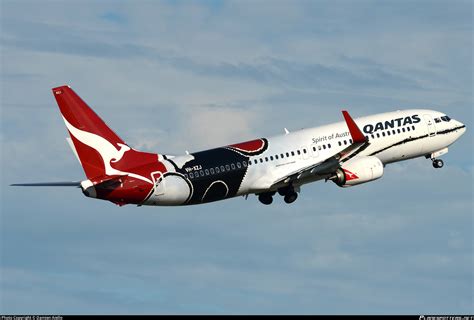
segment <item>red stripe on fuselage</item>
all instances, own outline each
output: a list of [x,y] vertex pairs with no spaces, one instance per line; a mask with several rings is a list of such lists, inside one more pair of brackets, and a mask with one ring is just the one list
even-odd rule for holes
[[265,146],[265,142],[261,139],[255,139],[257,140],[253,140],[236,144],[230,145],[229,147],[242,151],[249,152],[247,153],[252,153],[261,151],[264,147]]

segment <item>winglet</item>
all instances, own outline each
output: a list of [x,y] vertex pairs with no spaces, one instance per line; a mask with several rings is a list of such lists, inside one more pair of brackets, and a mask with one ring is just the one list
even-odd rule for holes
[[342,112],[347,125],[351,135],[354,142],[355,143],[362,143],[366,141],[366,138],[357,125],[347,111],[343,110]]

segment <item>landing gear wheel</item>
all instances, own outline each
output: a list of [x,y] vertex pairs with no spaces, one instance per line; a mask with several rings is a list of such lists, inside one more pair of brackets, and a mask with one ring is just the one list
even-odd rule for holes
[[289,204],[294,202],[297,199],[298,195],[296,192],[290,192],[292,193],[287,193],[284,197],[284,201]]
[[258,198],[261,203],[266,205],[270,205],[273,201],[273,197],[270,195],[264,194],[260,194]]
[[444,162],[440,159],[433,159],[433,162],[432,163],[434,168],[442,168],[444,166]]
[[283,187],[285,188],[281,188],[277,190],[279,195],[281,196],[285,196],[288,192],[289,188],[287,187]]

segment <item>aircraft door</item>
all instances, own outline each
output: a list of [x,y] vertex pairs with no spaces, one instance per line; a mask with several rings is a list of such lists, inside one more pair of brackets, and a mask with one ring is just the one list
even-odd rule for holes
[[425,113],[424,118],[427,125],[428,133],[429,136],[432,137],[436,135],[436,129],[435,124],[431,115]]

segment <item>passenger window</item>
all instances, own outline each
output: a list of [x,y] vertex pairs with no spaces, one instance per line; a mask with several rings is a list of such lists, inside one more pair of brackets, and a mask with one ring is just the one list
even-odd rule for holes
[[391,132],[389,131],[387,131],[387,135],[390,136],[391,134]]
[[216,167],[215,170],[217,174],[220,173],[219,167]]
[[283,153],[280,155],[282,159],[284,158],[284,154]]
[[412,129],[413,130],[415,130],[415,126],[413,124]]
[[194,174],[192,173],[193,172],[189,173],[189,175],[192,180],[194,178]]
[[205,176],[204,175],[204,174],[203,170],[200,170],[199,172],[201,177]]
[[294,156],[295,156],[295,155],[294,151],[291,151],[291,155]]
[[401,130],[399,129],[397,129],[398,134],[402,133],[401,132]]
[[214,168],[210,168],[210,171],[211,175],[214,175],[215,171],[214,173]]
[[[301,155],[301,151],[299,150],[297,150],[297,155]],[[313,147],[313,148],[315,152],[315,147]]]
[[380,138],[380,134],[378,133],[376,134],[377,138]]
[[385,137],[385,132],[382,132],[382,136]]
[[254,164],[257,164],[258,162],[256,158],[254,161]]
[[236,165],[238,169],[241,169],[242,167],[240,162],[237,162]]
[[322,149],[326,149],[326,145],[321,146],[324,148]]
[[393,129],[392,132],[393,135],[397,134],[396,133],[395,129]]
[[225,165],[226,171],[230,171],[230,166],[229,165]]
[[406,131],[410,131],[411,130],[410,127],[405,128],[408,130]]
[[344,145],[347,145],[347,141],[345,140],[343,141]]
[[318,148],[319,152],[321,150],[321,146],[319,144]]
[[287,157],[289,157],[289,153],[287,151],[286,156]]
[[277,159],[278,161],[279,157],[278,155],[277,155],[275,155],[275,159]]
[[371,134],[371,138],[374,139],[375,138],[374,134]]
[[225,170],[224,166],[220,166],[221,171],[222,173],[226,171]]
[[205,169],[205,172],[206,176],[209,175],[209,170],[207,169]]
[[350,144],[352,144],[353,143],[352,139],[349,139]]
[[188,174],[186,173],[184,174],[185,178],[189,179],[188,178]]
[[305,155],[307,152],[307,151],[304,147],[303,152]]
[[[247,167],[247,162],[245,161],[242,162],[243,166],[243,167]],[[249,163],[250,163],[250,162],[249,161]]]
[[338,145],[341,146],[342,145],[341,142],[342,141],[338,141]]
[[236,167],[235,166],[233,162],[231,165],[231,169],[234,170],[235,170]]
[[268,162],[268,157],[265,157],[265,161]]
[[328,148],[331,148],[331,144],[328,144]]
[[273,161],[274,160],[273,156],[270,156],[270,160]]
[[260,160],[260,163],[263,163],[263,158],[258,159]]
[[402,131],[405,132],[405,128],[402,128]]

